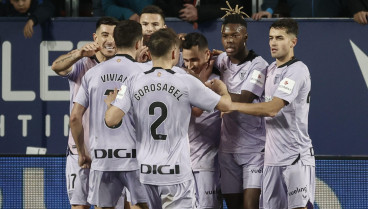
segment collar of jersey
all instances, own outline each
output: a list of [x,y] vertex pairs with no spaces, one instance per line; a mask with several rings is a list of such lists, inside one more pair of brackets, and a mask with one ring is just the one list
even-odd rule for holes
[[300,60],[296,59],[298,58],[292,57],[291,60],[290,60],[287,62],[277,67],[277,68],[281,68],[287,66],[289,66],[294,63]]
[[145,74],[151,73],[155,71],[157,69],[161,69],[165,70],[170,73],[173,74],[175,74],[174,70],[173,72],[172,69],[164,69],[161,67],[154,67],[150,70],[145,72]]
[[121,56],[125,57],[133,62],[136,62],[136,60],[131,56],[127,54],[117,54],[114,56]]
[[252,61],[254,59],[258,56],[253,50],[251,50],[247,53],[249,54],[246,56],[244,60],[237,64],[238,65],[240,65],[248,61]]
[[92,59],[96,61],[97,63],[101,63],[100,62],[97,58],[96,55],[94,55],[89,58]]

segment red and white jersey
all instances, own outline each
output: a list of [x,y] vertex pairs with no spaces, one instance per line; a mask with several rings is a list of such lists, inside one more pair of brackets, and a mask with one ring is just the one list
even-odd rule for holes
[[[78,92],[79,89],[81,84],[81,80],[82,78],[88,70],[95,66],[99,63],[97,59],[94,57],[84,57],[76,62],[72,67],[72,71],[67,75],[66,74],[66,78],[68,78],[70,91],[70,114],[73,107],[73,101]],[[89,139],[88,135],[89,129],[89,109],[87,109],[83,117],[84,135],[86,147],[89,147]],[[68,145],[69,149],[72,154],[78,154],[74,139],[73,138],[70,130],[69,129]]]
[[[260,152],[264,149],[265,143],[265,122],[263,117],[254,116],[243,114],[235,111],[228,114],[223,115],[223,121],[221,131],[221,136],[220,151],[226,153],[253,153]],[[233,64],[225,52],[219,55],[216,60],[215,65],[221,72],[221,79],[226,85],[230,93],[237,94],[241,94],[242,89],[250,92],[257,96],[253,103],[263,102],[262,97],[264,90],[266,72],[268,64],[262,57],[257,55],[251,50],[245,60],[238,64]]]
[[127,81],[127,85],[121,88],[116,99],[112,104],[126,113],[132,108],[134,112],[134,116],[136,124],[138,147],[138,159],[141,171],[140,178],[141,182],[145,184],[160,185],[170,185],[182,183],[193,178],[191,166],[189,142],[188,137],[188,129],[191,112],[191,107],[195,106],[207,111],[212,111],[216,106],[220,100],[220,96],[207,87],[196,78],[191,75],[176,73],[170,69],[152,68],[151,70],[135,75]]
[[89,128],[90,150],[91,159],[92,159],[91,169],[103,171],[125,171],[136,170],[139,168],[137,160],[135,125],[131,113],[127,112],[127,115],[118,126],[111,128],[107,127],[104,119],[107,106],[104,101],[108,94],[116,88],[119,89],[126,81],[130,77],[135,74],[143,71],[139,64],[134,61],[129,55],[123,55],[117,54],[116,56],[102,63],[88,71],[82,79],[82,84],[74,101],[87,108],[90,108]]

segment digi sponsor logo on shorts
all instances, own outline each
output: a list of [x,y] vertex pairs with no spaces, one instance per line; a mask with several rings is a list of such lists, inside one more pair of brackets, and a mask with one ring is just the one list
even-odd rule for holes
[[290,196],[300,193],[307,193],[307,186],[300,188],[298,188],[298,187],[294,190],[288,193],[289,197]]
[[141,164],[141,173],[144,174],[156,174],[165,175],[180,174],[180,167],[179,165],[175,165],[173,169],[172,166],[168,165],[155,165]]
[[132,149],[131,152],[126,149],[95,149],[94,151],[95,157],[96,159],[111,158],[136,158],[136,149]]

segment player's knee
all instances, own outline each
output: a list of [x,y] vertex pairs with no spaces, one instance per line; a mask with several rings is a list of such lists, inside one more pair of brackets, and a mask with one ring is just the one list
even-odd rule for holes
[[149,209],[147,203],[138,203],[134,206],[136,206],[140,209]]

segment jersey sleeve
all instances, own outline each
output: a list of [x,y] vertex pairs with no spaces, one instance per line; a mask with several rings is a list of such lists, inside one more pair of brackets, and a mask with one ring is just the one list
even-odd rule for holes
[[70,80],[71,80],[75,82],[77,81],[78,77],[81,73],[81,72],[85,70],[84,61],[84,59],[81,59],[77,61],[77,62],[72,65],[72,70],[65,76]]
[[258,60],[254,60],[254,63],[245,81],[242,85],[241,90],[245,90],[251,92],[257,96],[260,97],[264,91],[265,85],[266,74],[267,66],[268,66],[266,62],[261,59],[256,59]]
[[217,94],[210,89],[205,86],[202,82],[190,75],[186,77],[188,77],[189,99],[191,104],[204,110],[210,112],[212,112],[218,103],[219,103],[221,96]]
[[126,83],[121,85],[118,94],[116,98],[112,103],[113,106],[115,106],[120,109],[126,114],[128,113],[132,105],[131,103],[132,87],[131,83],[132,79],[130,79],[132,78],[128,79]]
[[87,76],[83,76],[82,78],[81,87],[80,87],[76,96],[73,102],[74,102],[78,103],[86,108],[88,108],[89,104],[89,96],[88,87]]
[[283,78],[279,84],[278,87],[273,96],[284,100],[288,102],[289,103],[293,102],[294,100],[298,95],[303,86],[306,85],[307,79],[311,79],[310,78],[309,72],[306,66],[302,66],[298,65],[299,66],[293,66],[293,68],[288,69],[284,75],[283,74]]

